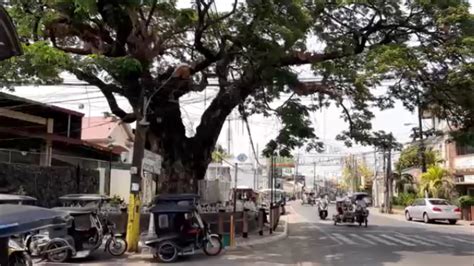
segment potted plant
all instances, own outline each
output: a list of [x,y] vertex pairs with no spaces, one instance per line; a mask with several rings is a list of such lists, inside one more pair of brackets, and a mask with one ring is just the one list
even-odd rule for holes
[[462,210],[462,217],[463,219],[471,221],[474,220],[474,198],[473,196],[465,195],[466,196],[461,196],[458,200],[461,208]]

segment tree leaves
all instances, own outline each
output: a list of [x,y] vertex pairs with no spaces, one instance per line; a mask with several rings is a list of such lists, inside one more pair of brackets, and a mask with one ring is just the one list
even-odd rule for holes
[[[211,0],[198,0],[189,8],[179,8],[176,1],[138,0],[115,1],[93,0],[12,0],[11,12],[26,48],[26,55],[3,63],[0,67],[4,74],[0,79],[3,86],[27,82],[43,84],[58,82],[61,71],[77,68],[119,88],[124,97],[139,95],[142,88],[146,88],[145,94],[149,96],[166,83],[168,87],[153,97],[157,103],[179,98],[193,91],[195,76],[216,76],[220,91],[210,112],[204,112],[203,124],[216,119],[211,114],[226,114],[243,102],[248,114],[276,115],[281,119],[282,127],[276,138],[267,146],[268,150],[286,156],[309,140],[309,148],[321,149],[309,118],[310,112],[333,104],[341,109],[341,117],[349,124],[349,130],[342,132],[337,138],[350,146],[353,142],[385,149],[398,147],[396,141],[391,134],[383,131],[372,132],[373,108],[390,109],[397,100],[412,111],[420,105],[461,131],[470,131],[474,126],[474,92],[472,59],[474,48],[474,21],[465,1],[458,0],[416,1],[379,0],[373,1],[351,0],[326,1],[282,0],[256,0],[241,2],[229,12],[219,12]],[[305,85],[298,78],[298,71],[293,65],[311,64],[317,89],[307,90],[311,103],[304,102],[296,91]],[[288,101],[277,109],[270,108],[271,103],[287,97]],[[181,65],[190,72],[185,75],[176,75],[175,70]],[[210,144],[217,139],[212,133]],[[166,108],[158,104],[152,109]]]

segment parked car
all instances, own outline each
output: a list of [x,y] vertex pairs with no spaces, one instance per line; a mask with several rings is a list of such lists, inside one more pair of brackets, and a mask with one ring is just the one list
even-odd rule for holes
[[443,199],[435,198],[425,198],[421,199],[416,199],[413,204],[405,208],[405,216],[408,221],[415,220],[423,220],[426,224],[436,220],[448,220],[450,224],[456,224],[457,220],[461,220],[461,210],[457,206],[450,204],[447,200]]

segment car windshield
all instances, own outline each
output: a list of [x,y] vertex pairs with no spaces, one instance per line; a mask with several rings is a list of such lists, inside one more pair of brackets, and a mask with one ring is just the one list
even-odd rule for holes
[[429,202],[433,205],[450,205],[449,202],[448,202],[445,200],[429,200]]

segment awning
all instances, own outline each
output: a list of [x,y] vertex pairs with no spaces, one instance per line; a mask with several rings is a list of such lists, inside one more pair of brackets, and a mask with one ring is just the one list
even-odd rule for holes
[[21,55],[23,52],[15,29],[10,17],[4,8],[0,4],[0,61],[7,59],[11,57]]

